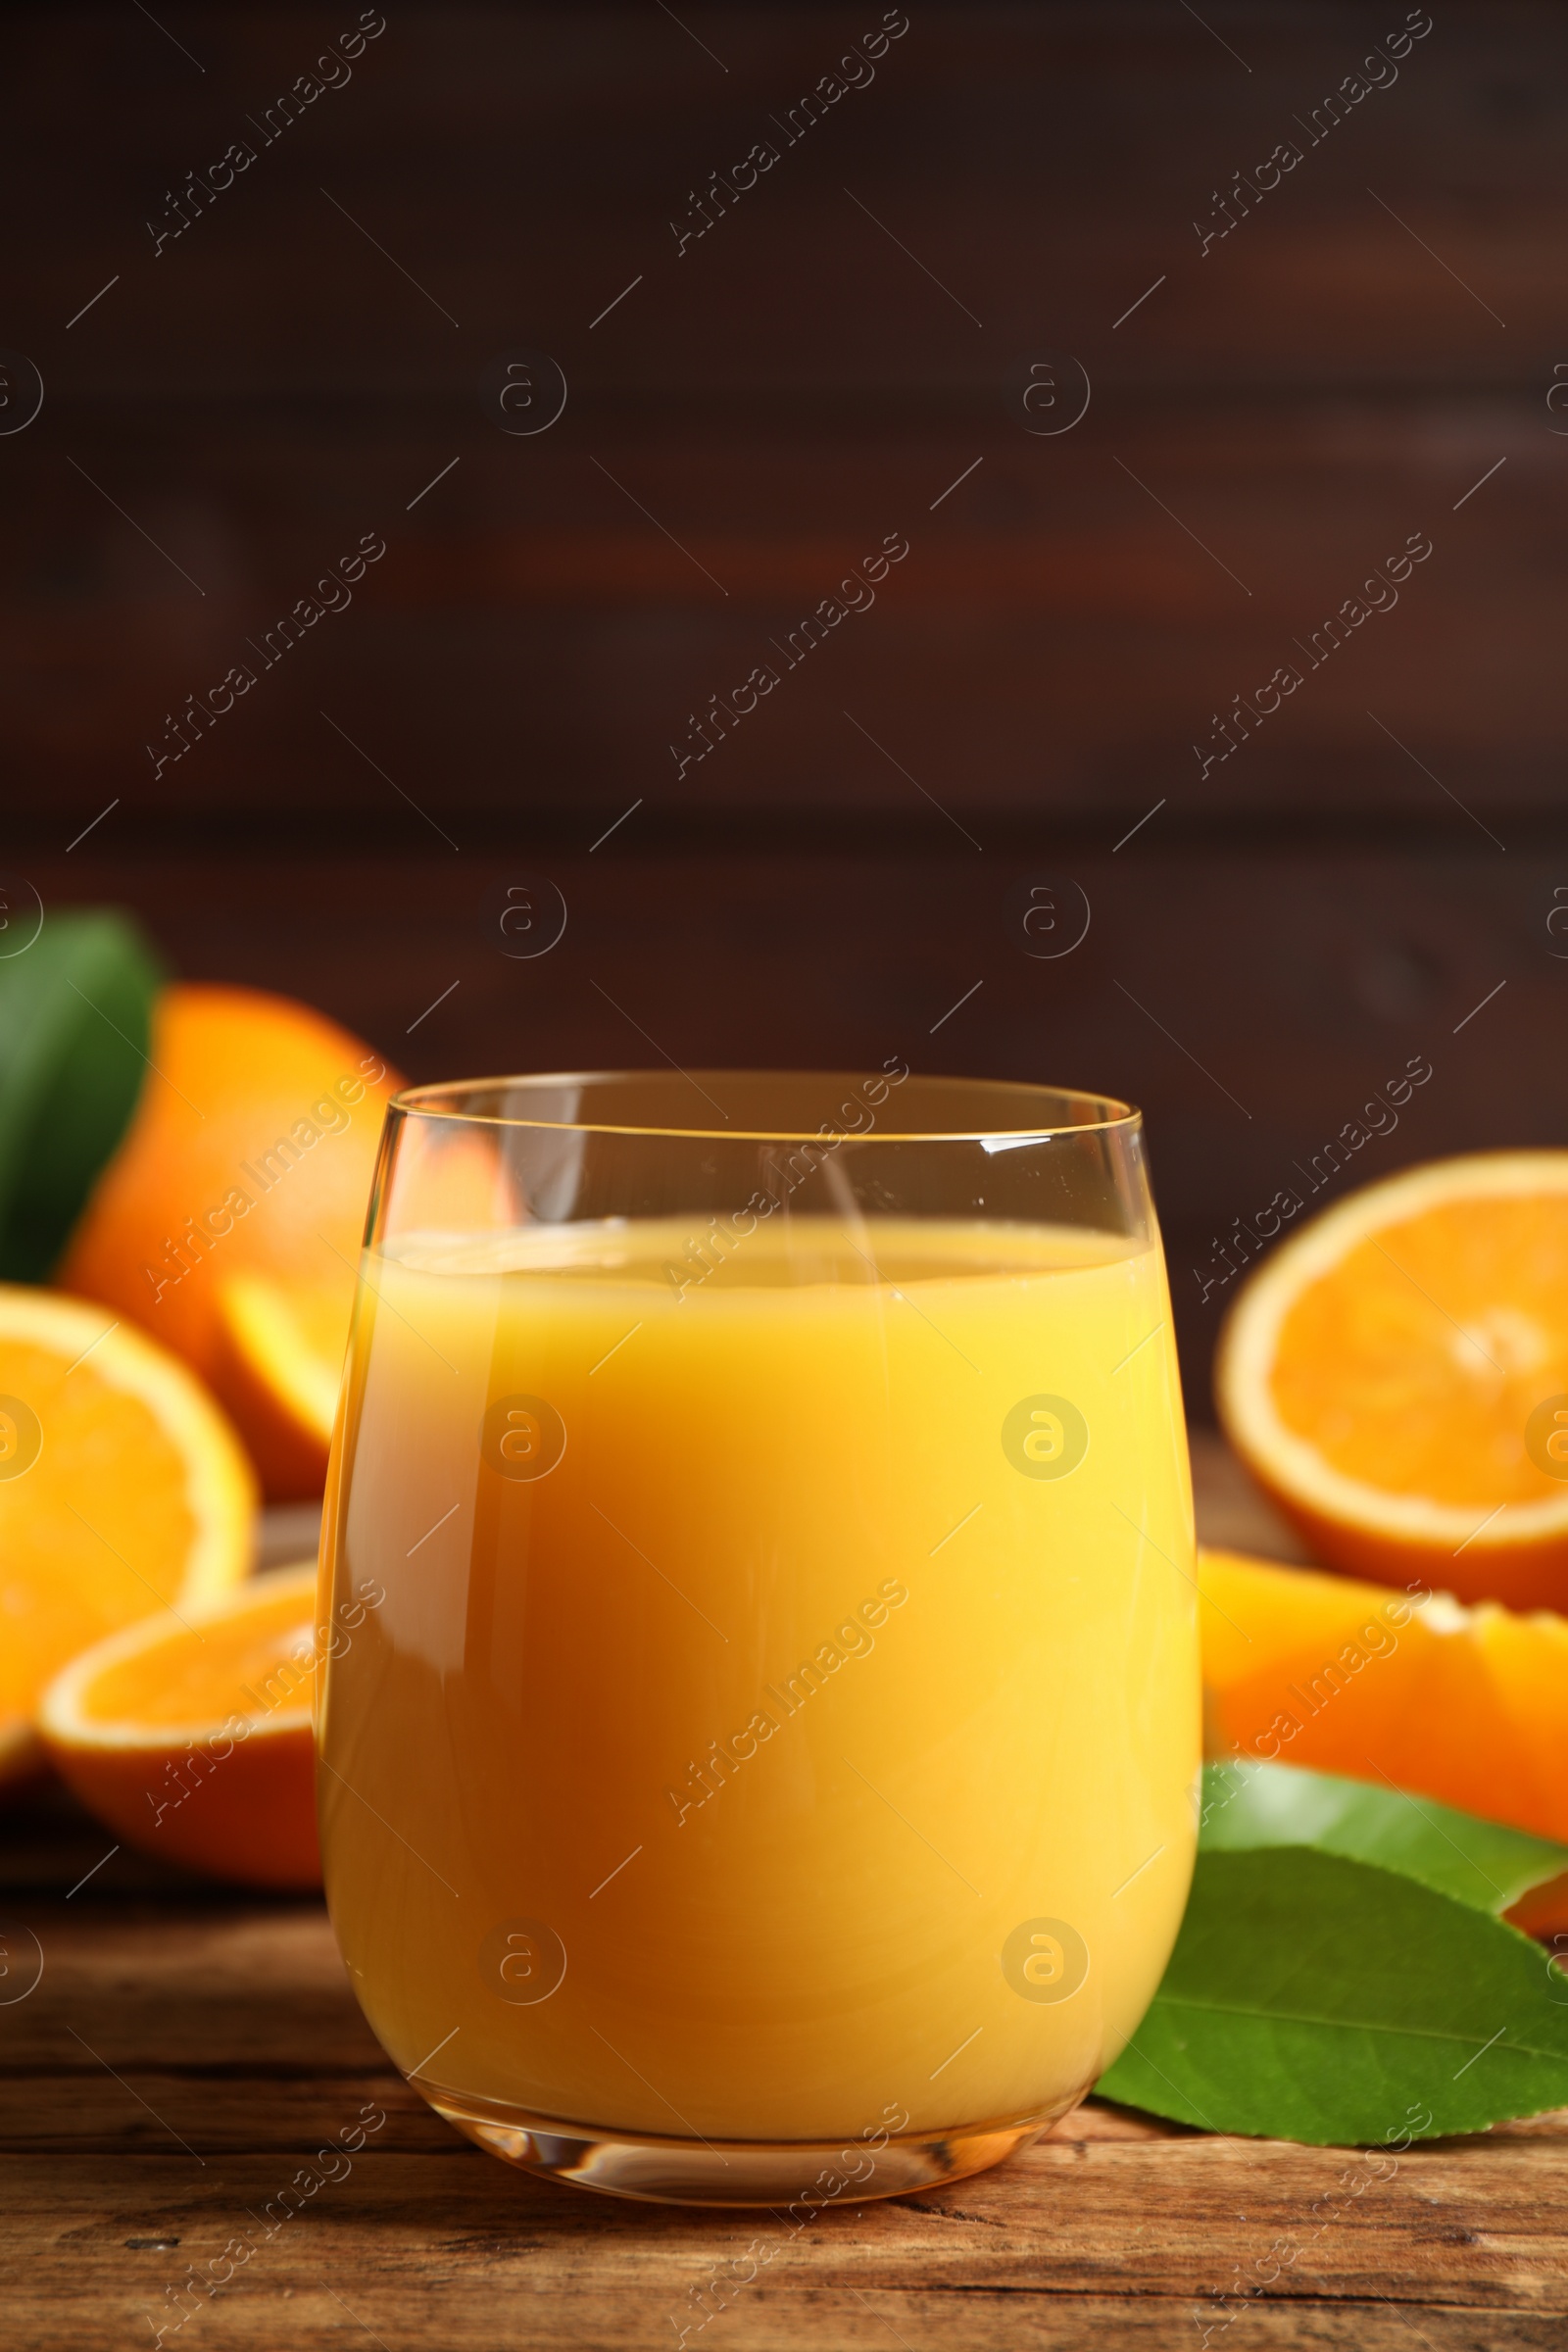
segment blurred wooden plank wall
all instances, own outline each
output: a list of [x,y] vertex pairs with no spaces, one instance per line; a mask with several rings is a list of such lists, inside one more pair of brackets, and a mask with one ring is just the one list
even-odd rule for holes
[[[881,47],[878,7],[400,7],[356,50],[356,12],[173,5],[155,24],[135,9],[15,8],[6,20],[10,289],[1,339],[42,371],[43,413],[1,444],[8,866],[55,904],[111,897],[140,907],[178,969],[295,990],[370,1034],[414,1074],[649,1059],[916,1064],[1099,1085],[1146,1105],[1196,1406],[1225,1291],[1200,1299],[1214,1237],[1260,1206],[1413,1055],[1434,1074],[1352,1168],[1371,1175],[1431,1152],[1564,1139],[1562,772],[1565,415],[1547,405],[1567,359],[1563,12],[1495,0],[1379,6],[923,6]],[[518,349],[553,354],[570,389],[548,432],[506,434],[480,402],[481,371]],[[522,874],[554,880],[570,906],[565,938],[532,961],[498,953],[492,892]],[[386,551],[270,669],[247,651],[368,533]],[[1025,954],[1017,890],[1045,879],[1088,893],[1089,936],[1055,960]],[[776,647],[890,533],[909,551],[793,670]],[[1312,634],[1414,533],[1432,550],[1330,656]],[[257,681],[175,760],[165,719],[241,662]],[[699,761],[689,720],[766,662],[780,682]],[[1034,360],[1054,361],[1058,417],[1092,385],[1088,415],[1055,435],[1027,431],[1019,386]],[[1288,663],[1302,682],[1222,760],[1215,721]],[[285,130],[269,111],[331,43],[344,61]],[[867,62],[808,130],[799,104],[855,45]],[[237,139],[256,157],[222,188],[212,169]],[[755,142],[778,160],[741,190]]]

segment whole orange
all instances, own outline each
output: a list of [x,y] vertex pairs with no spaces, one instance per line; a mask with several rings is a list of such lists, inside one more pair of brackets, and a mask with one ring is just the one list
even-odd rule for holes
[[126,1134],[90,1197],[55,1277],[62,1287],[103,1301],[142,1326],[196,1369],[227,1404],[274,1498],[318,1487],[321,1467],[281,1444],[274,1421],[251,1386],[235,1380],[219,1308],[220,1287],[233,1275],[258,1274],[283,1286],[339,1294],[345,1337],[385,1102],[403,1080],[365,1043],[320,1014],[289,999],[239,987],[178,983],[164,991],[155,1009],[147,1080]]

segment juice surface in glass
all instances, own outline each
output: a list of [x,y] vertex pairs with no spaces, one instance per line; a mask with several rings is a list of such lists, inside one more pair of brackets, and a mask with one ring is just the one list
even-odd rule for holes
[[1125,2042],[1159,1982],[1190,1885],[1200,1746],[1192,1512],[1165,1277],[1157,1239],[1064,1223],[856,1213],[775,1215],[694,1258],[692,1217],[629,1217],[384,1236],[366,1258],[322,1544],[327,1603],[370,1593],[351,1647],[326,1665],[319,1725],[321,1836],[332,1919],[361,2002],[386,2048],[442,2111],[498,2148],[510,2124],[724,2144],[821,2142],[894,2125],[916,2134],[1053,2118],[1072,2105]]

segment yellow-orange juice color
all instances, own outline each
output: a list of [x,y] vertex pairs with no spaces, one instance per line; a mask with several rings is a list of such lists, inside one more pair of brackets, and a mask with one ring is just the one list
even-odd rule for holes
[[1160,1254],[1082,1228],[778,1217],[695,1280],[691,1223],[624,1220],[468,1237],[406,1236],[367,1261],[322,1561],[328,1599],[371,1578],[386,1593],[327,1671],[320,1720],[322,1847],[333,1921],[365,2011],[387,2049],[440,2107],[463,2118],[541,2117],[675,2138],[820,2140],[906,2116],[912,2131],[1063,2112],[1120,2049],[1158,1984],[1192,1871],[1200,1727],[1191,1497]]

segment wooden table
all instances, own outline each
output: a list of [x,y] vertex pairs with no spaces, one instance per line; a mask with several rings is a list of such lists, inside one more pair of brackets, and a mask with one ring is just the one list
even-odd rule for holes
[[[102,1834],[62,1808],[34,1807],[10,1817],[0,1854],[10,1966],[25,1975],[31,1930],[45,1958],[35,1990],[0,2007],[0,2223],[3,2342],[32,2347],[180,2346],[549,2347],[711,2346],[907,2347],[910,2352],[1083,2346],[1264,2346],[1542,2348],[1568,2344],[1568,2113],[1402,2154],[1394,2176],[1368,2185],[1353,2153],[1194,2133],[1093,2102],[1001,2171],[890,2203],[826,2211],[796,2234],[769,2214],[693,2212],[623,2204],[530,2180],[458,2139],[387,2065],[355,2006],[320,1905],[177,1888],[121,1858],[68,1891],[102,1851]],[[1211,1537],[1288,1550],[1213,1446],[1200,1446],[1200,1516]],[[277,2202],[316,2151],[380,2116],[360,2151],[315,2169],[333,2174],[282,2221]],[[212,2297],[177,2290],[235,2239],[255,2249]],[[1260,2290],[1236,2300],[1239,2272]]]

